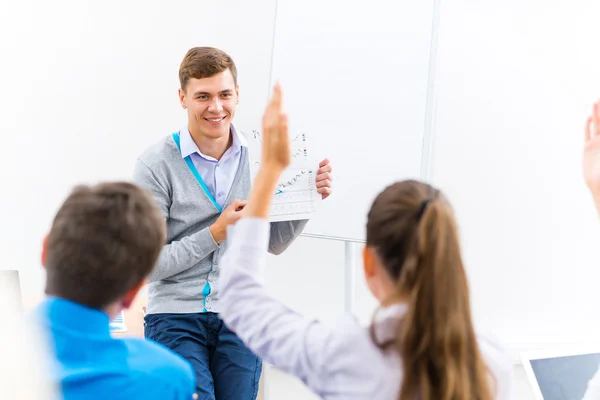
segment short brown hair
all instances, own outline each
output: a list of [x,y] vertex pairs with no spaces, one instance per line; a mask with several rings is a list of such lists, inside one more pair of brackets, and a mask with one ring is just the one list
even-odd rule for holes
[[47,272],[46,294],[64,298],[92,308],[102,309],[120,298],[141,282],[151,273],[166,239],[166,229],[165,220],[149,194],[134,184],[126,182],[109,182],[91,186],[78,186],[73,190],[57,212],[47,239],[45,264]]
[[229,69],[237,86],[237,71],[236,66],[232,58],[226,53],[216,48],[210,47],[194,47],[187,52],[180,66],[179,73],[179,77],[181,89],[185,91],[188,81],[192,78],[199,79],[211,77],[228,69]]

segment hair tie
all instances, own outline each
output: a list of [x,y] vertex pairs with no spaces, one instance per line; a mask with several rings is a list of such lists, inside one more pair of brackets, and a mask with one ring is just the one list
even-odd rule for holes
[[431,198],[428,198],[421,203],[419,210],[417,214],[417,221],[420,221],[428,205],[432,200]]

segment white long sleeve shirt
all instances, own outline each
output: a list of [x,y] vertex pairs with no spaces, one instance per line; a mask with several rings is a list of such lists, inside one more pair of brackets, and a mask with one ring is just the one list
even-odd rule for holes
[[[231,246],[222,259],[220,280],[221,306],[221,318],[255,354],[279,368],[298,377],[315,393],[325,399],[343,399],[396,400],[400,389],[402,374],[402,363],[398,353],[393,349],[383,351],[374,344],[367,328],[360,326],[354,318],[345,315],[333,328],[313,319],[307,318],[291,310],[269,295],[264,285],[264,271],[269,238],[269,224],[266,220],[255,218],[243,218],[234,226],[229,228],[228,237]],[[512,362],[502,351],[490,341],[480,338],[480,349],[495,381],[496,399],[511,399]],[[395,337],[398,322],[406,311],[406,305],[398,304],[381,310],[378,314],[373,327],[378,342]]]

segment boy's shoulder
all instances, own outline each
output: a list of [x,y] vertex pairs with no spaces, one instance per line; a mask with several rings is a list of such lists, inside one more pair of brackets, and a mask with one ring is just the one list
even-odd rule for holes
[[169,382],[174,386],[183,387],[189,386],[192,392],[195,387],[195,379],[193,369],[190,363],[182,357],[165,347],[153,341],[144,339],[132,338],[121,339],[128,349],[129,357],[129,364],[133,372],[137,372],[142,376],[147,376],[149,380],[158,379]]

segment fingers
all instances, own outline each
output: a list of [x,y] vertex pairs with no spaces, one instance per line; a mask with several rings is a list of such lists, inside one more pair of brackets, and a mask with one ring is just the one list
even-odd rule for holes
[[247,202],[246,200],[241,200],[237,199],[233,201],[228,208],[230,208],[234,210],[234,211],[238,211],[238,209],[240,209],[246,206]]
[[282,99],[282,93],[280,83],[276,82],[273,88],[273,90],[265,115],[277,115],[281,109]]
[[244,214],[243,209],[232,214],[231,217],[230,224],[234,224],[239,220],[241,219]]
[[319,181],[323,181],[327,180],[331,182],[332,181],[332,177],[330,172],[325,172],[317,175],[316,180],[317,183],[321,182]]
[[282,91],[280,83],[276,82],[273,89],[273,92],[263,116],[263,125],[262,158],[265,163],[278,168],[284,168],[290,163],[289,134],[288,136],[289,124],[287,114],[283,111],[282,100]]
[[248,202],[245,200],[236,199],[231,203],[230,207],[235,208],[242,206],[243,206]]
[[326,199],[332,192],[332,188],[328,187],[317,188],[317,192],[321,194],[322,198],[322,199]]
[[317,174],[330,173],[332,172],[332,168],[331,165],[327,164],[324,166],[320,166],[322,167],[318,169]]
[[591,126],[593,121],[593,117],[591,116],[589,117],[588,118],[586,123],[585,136],[585,141],[587,141],[591,139],[592,138],[592,134],[591,131],[592,127]]
[[593,106],[592,115],[588,118],[586,122],[585,133],[585,140],[586,142],[596,137],[600,136],[600,102],[595,102]]
[[287,138],[288,134],[288,125],[289,127],[288,117],[286,113],[281,112],[280,115],[279,119],[280,129],[280,133],[282,133],[284,138]]
[[330,187],[331,187],[331,180],[329,179],[325,179],[323,180],[317,181],[316,186],[317,188]]
[[279,82],[280,81],[276,81],[273,88],[273,92],[271,100],[271,104],[275,106],[277,106],[281,105],[282,99],[282,95],[281,86]]
[[592,132],[591,130],[592,136],[589,138],[597,137],[600,133],[600,106],[598,102],[597,101],[594,105],[593,120],[593,127]]
[[[332,192],[331,185],[331,180],[332,180],[330,172],[324,172],[317,175],[316,184],[317,192],[321,194],[322,199],[326,199]],[[331,170],[329,166],[327,166],[320,168],[319,171],[324,170],[322,169],[327,169]]]
[[[328,158],[326,158],[319,163],[319,167],[324,167],[329,165],[330,161]],[[331,171],[330,169],[329,171]]]
[[[287,134],[288,128],[288,116],[283,112],[282,101],[282,92],[280,83],[276,82],[274,86],[272,95],[266,108],[263,118],[263,128],[265,131],[271,128],[277,129],[277,133],[283,133]],[[266,135],[271,132],[263,132]]]
[[590,139],[594,137],[598,133],[600,121],[600,116],[598,108],[598,102],[594,103],[594,111],[592,115],[592,117],[594,124],[593,123]]

